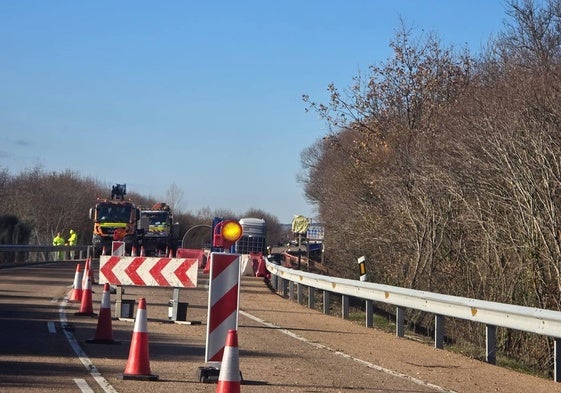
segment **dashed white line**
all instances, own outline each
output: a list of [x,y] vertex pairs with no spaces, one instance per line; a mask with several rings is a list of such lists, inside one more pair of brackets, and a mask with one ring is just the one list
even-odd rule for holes
[[49,333],[56,333],[56,328],[54,322],[50,321],[52,322],[47,322],[47,326]]
[[93,389],[91,389],[87,382],[83,379],[74,379],[74,381],[82,393],[94,393]]
[[[91,360],[87,356],[80,346],[72,333],[66,329],[63,328],[64,333],[69,343],[81,362],[101,388],[107,393],[118,393],[113,387],[99,372]],[[64,298],[59,305],[59,318],[62,326],[65,327],[68,323],[65,311],[65,306],[66,308],[68,298]]]
[[458,393],[454,391],[419,379],[393,370],[388,369],[364,360],[357,358],[319,343],[311,341],[304,337],[298,335],[293,332],[248,313],[240,310],[239,313],[257,322],[274,329],[280,332],[316,348],[326,350],[334,354],[359,363],[367,367],[401,379],[407,380],[421,386],[427,387],[441,392],[450,393]]

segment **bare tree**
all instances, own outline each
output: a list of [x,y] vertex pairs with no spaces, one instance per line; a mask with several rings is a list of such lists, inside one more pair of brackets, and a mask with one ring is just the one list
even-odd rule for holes
[[184,195],[184,191],[177,186],[174,181],[169,187],[166,193],[166,203],[169,205],[173,212],[181,213],[180,206]]

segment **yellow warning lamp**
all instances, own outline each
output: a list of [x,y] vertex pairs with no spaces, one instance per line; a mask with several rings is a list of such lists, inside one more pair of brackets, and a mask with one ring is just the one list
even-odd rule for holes
[[242,227],[238,221],[232,220],[228,220],[226,221],[222,221],[216,225],[214,233],[213,242],[213,246],[216,247],[226,249],[230,248],[242,235],[243,231]]

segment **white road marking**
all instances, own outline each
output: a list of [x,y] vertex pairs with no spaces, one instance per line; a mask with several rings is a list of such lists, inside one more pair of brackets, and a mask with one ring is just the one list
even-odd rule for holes
[[47,325],[49,333],[56,333],[56,328],[54,322],[50,321],[52,322],[47,322]]
[[[87,370],[89,370],[90,374],[102,389],[107,393],[118,393],[113,387],[99,372],[91,360],[87,356],[80,346],[72,333],[68,330],[63,328],[64,333],[69,343],[81,362]],[[65,306],[66,308],[68,298],[66,296],[61,302],[59,306],[59,319],[63,327],[68,325],[68,323],[65,311]]]
[[94,393],[94,390],[90,388],[87,382],[83,379],[74,379],[74,381],[82,393]]
[[316,348],[326,350],[334,354],[359,363],[367,367],[387,374],[399,378],[409,381],[422,386],[434,389],[441,392],[450,393],[458,393],[454,391],[419,379],[372,363],[352,356],[319,343],[311,341],[304,337],[298,335],[290,330],[282,328],[279,326],[268,322],[260,318],[239,309],[239,313],[257,322],[274,329],[280,332]]

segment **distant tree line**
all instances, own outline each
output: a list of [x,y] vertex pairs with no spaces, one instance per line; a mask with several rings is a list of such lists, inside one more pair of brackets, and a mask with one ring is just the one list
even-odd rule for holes
[[[93,224],[89,217],[89,209],[94,206],[98,198],[111,199],[111,184],[106,184],[98,180],[82,177],[74,171],[48,172],[38,167],[13,175],[6,169],[0,169],[0,244],[26,244],[51,245],[55,235],[59,232],[67,239],[71,228],[78,234],[78,244],[83,245],[91,244]],[[168,190],[161,190],[169,201],[164,201],[173,208],[174,220],[178,223],[181,237],[192,226],[200,224],[211,224],[214,217],[233,218],[237,219],[245,217],[264,218],[267,224],[267,241],[273,244],[286,236],[277,217],[255,208],[241,214],[227,209],[212,210],[208,208],[202,209],[195,214],[181,212],[177,206],[182,196],[182,191],[173,183]],[[148,208],[161,201],[141,195],[128,187],[126,196],[138,206]]]
[[[308,200],[314,203],[325,226],[326,262],[343,276],[358,278],[356,258],[365,254],[371,281],[435,292],[561,311],[561,0],[538,2],[526,0],[506,3],[507,21],[502,30],[479,55],[444,46],[434,34],[417,36],[403,25],[390,44],[394,55],[381,64],[370,66],[368,74],[355,76],[353,85],[343,90],[331,84],[328,88],[331,96],[329,103],[319,103],[304,95],[308,109],[319,113],[330,127],[330,133],[302,152],[302,180]],[[515,356],[536,369],[552,370],[553,342],[547,338],[499,329],[499,354]],[[485,339],[482,327],[459,321],[450,321],[447,331],[452,338],[465,337],[484,348]],[[411,325],[432,329],[432,317],[411,311],[407,318]]]

